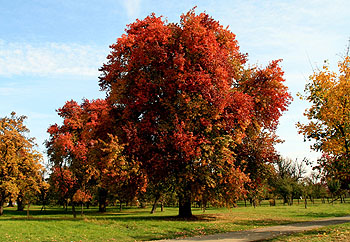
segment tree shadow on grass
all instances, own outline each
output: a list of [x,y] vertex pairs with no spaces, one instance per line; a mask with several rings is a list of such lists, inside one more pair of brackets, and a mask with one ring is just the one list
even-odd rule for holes
[[[159,222],[165,222],[206,223],[214,222],[217,223],[225,224],[229,223],[239,227],[249,228],[258,227],[280,225],[294,223],[299,221],[293,220],[265,219],[243,219],[221,220],[219,216],[212,214],[197,215],[190,218],[181,218],[177,216],[156,215],[152,214],[138,215],[123,213],[118,214],[112,213],[113,214],[106,213],[102,214],[98,213],[92,213],[86,216],[81,216],[79,213],[76,218],[73,218],[73,215],[62,210],[61,213],[55,213],[52,210],[50,214],[45,215],[41,214],[36,215],[32,214],[28,217],[26,215],[20,216],[12,216],[9,213],[6,217],[0,218],[0,221],[12,221],[16,220],[37,221],[83,221],[87,222],[100,221],[114,221],[123,223],[127,223],[148,221]],[[217,229],[212,233],[222,231]],[[176,234],[174,236],[178,237],[180,235]],[[49,217],[53,215],[58,217]],[[192,231],[190,228],[188,231]]]
[[[0,221],[9,220],[29,220],[34,221],[66,220],[78,220],[76,221],[83,220],[87,221],[92,220],[114,220],[122,222],[141,221],[176,221],[189,222],[200,221],[204,222],[217,220],[215,216],[204,216],[202,215],[198,216],[194,216],[190,218],[181,218],[177,216],[153,215],[136,215],[124,213],[116,214],[102,213],[98,213],[86,214],[82,216],[78,213],[75,219],[72,214],[68,212],[64,212],[58,213],[52,212],[44,214],[40,213],[30,213],[30,217],[27,217],[26,213],[14,211],[12,212],[8,212],[5,217],[0,217]],[[49,217],[54,216],[56,217]]]
[[[94,207],[88,209],[84,209],[84,214],[85,215],[81,216],[81,210],[78,208],[76,211],[77,216],[76,220],[105,220],[132,221],[150,220],[169,221],[212,221],[217,218],[213,215],[209,214],[197,215],[190,218],[179,218],[178,216],[167,213],[159,212],[155,214],[150,214],[150,211],[146,210],[138,210],[134,208],[126,209],[119,211],[119,209],[113,208],[108,209],[107,212],[98,212],[98,208]],[[18,211],[14,209],[6,209],[4,212],[4,216],[0,216],[0,220],[45,220],[73,220],[73,214],[71,208],[66,211],[65,209],[58,207],[50,207],[45,210],[36,209],[30,210],[30,215],[31,216],[27,217],[27,211]]]
[[[70,211],[66,211],[61,209],[57,209],[53,208],[54,209],[49,208],[51,209],[41,211],[39,210],[29,210],[29,214],[32,216],[44,216],[61,215],[70,215],[73,213]],[[12,210],[5,210],[4,213],[4,215],[9,216],[25,216],[27,215],[27,211],[26,210],[22,211]]]

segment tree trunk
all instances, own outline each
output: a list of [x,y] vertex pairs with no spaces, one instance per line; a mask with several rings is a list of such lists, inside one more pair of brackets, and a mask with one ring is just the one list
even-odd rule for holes
[[122,201],[120,201],[119,208],[120,213],[122,210]]
[[152,207],[151,214],[155,213],[158,201],[159,201],[160,197],[158,194],[155,199],[154,203]]
[[30,213],[29,215],[30,202],[28,202],[27,205],[27,218],[29,218],[29,217]]
[[157,200],[156,200],[153,205],[150,213],[152,214],[155,213],[157,205]]
[[23,196],[19,195],[17,198],[17,211],[24,211]]
[[3,213],[4,201],[2,200],[0,200],[0,216],[4,214]]
[[77,214],[76,215],[75,204],[73,201],[72,206],[73,217],[76,218]]
[[304,200],[305,209],[307,209],[307,197],[305,195],[305,202]]
[[108,192],[107,190],[103,188],[99,188],[98,190],[99,202],[99,212],[106,212],[107,196]]
[[203,214],[206,210],[207,204],[207,200],[203,200],[202,205]]
[[83,210],[84,206],[84,203],[82,201],[81,206],[81,216],[85,215],[84,214]]
[[333,194],[331,194],[331,200],[332,206],[334,201],[333,198]]
[[46,197],[47,199],[46,194],[47,193],[42,192],[41,201],[42,199],[42,206],[41,211],[44,211],[42,210],[46,211],[46,206],[45,208],[46,202]]
[[164,204],[162,200],[161,205],[161,212],[165,211],[164,210]]
[[10,199],[7,207],[14,207],[12,200]]
[[191,194],[189,193],[185,193],[187,194],[183,194],[179,195],[179,214],[178,216],[182,218],[188,218],[192,217],[191,204]]

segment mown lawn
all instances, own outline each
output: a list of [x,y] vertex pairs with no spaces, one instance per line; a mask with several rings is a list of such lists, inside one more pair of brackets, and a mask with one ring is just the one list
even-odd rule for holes
[[305,209],[302,203],[291,206],[285,206],[279,203],[274,207],[269,207],[266,201],[259,207],[245,207],[241,204],[236,208],[229,209],[223,208],[209,208],[204,214],[199,208],[192,208],[197,219],[181,220],[177,218],[177,208],[165,208],[165,212],[158,212],[150,215],[150,209],[131,208],[125,209],[121,212],[116,208],[109,208],[105,214],[98,213],[96,208],[85,209],[85,214],[74,219],[70,211],[66,212],[61,208],[53,207],[47,208],[46,212],[40,212],[40,207],[32,206],[30,213],[31,217],[27,218],[26,212],[18,212],[13,208],[5,208],[4,215],[0,217],[0,241],[124,241],[142,241],[191,236],[249,229],[264,226],[278,225],[303,221],[308,221],[328,217],[350,215],[350,203],[341,204],[337,203],[333,205],[318,202]]
[[344,224],[329,226],[322,228],[301,233],[298,233],[287,236],[282,236],[275,239],[267,240],[265,241],[268,242],[275,242],[279,241],[284,242],[302,242],[306,241],[311,242],[349,242],[350,240],[350,223],[346,223]]

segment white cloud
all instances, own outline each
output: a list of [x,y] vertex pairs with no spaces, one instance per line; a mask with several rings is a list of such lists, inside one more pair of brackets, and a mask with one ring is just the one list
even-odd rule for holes
[[128,17],[128,18],[133,19],[134,19],[139,15],[141,6],[141,0],[124,0],[124,5],[126,9]]
[[[237,37],[245,52],[246,48],[249,54],[254,55],[253,50],[260,52],[264,56],[279,58],[276,54],[288,56],[299,54],[298,51],[308,51],[312,57],[326,56],[331,57],[330,55],[338,53],[347,40],[349,33],[345,24],[349,22],[349,18],[347,13],[350,7],[350,1],[344,0],[336,0],[332,1],[320,0],[305,1],[301,0],[291,1],[254,1],[248,0],[236,3],[233,8],[220,9],[218,19],[222,19],[224,24],[230,25],[233,32],[237,34]],[[338,48],[333,45],[338,45]]]
[[58,75],[73,75],[93,77],[98,77],[98,69],[104,61],[107,54],[105,49],[99,47],[87,45],[73,44],[47,43],[36,44],[22,43],[10,43],[0,40],[0,76],[27,75],[49,76]]
[[16,90],[14,88],[8,87],[0,87],[0,96],[9,96],[13,95],[13,94]]

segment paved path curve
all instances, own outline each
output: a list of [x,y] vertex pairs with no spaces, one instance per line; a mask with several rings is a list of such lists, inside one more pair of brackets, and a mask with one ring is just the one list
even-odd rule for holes
[[232,232],[210,235],[182,239],[168,240],[160,240],[156,242],[194,242],[198,241],[207,242],[241,242],[256,241],[274,238],[279,236],[284,235],[320,228],[325,226],[332,225],[340,224],[350,222],[350,216],[340,217],[330,218],[319,220],[307,222],[303,222],[292,224],[277,226],[266,227],[243,231]]

